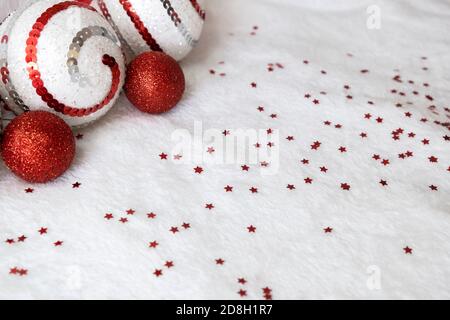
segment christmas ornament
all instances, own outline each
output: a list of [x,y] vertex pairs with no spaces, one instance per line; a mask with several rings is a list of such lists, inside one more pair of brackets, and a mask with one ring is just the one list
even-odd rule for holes
[[182,70],[178,63],[171,57],[161,52],[147,52],[138,56],[129,66],[125,86],[125,91],[128,98],[132,104],[142,111],[148,113],[160,113],[168,111],[172,108],[180,101],[185,89],[185,78]]
[[30,111],[19,116],[9,123],[4,132],[1,148],[3,158],[6,164],[12,172],[26,181],[34,183],[44,183],[52,180],[63,174],[69,167],[75,155],[75,140],[70,127],[59,117],[49,112],[43,111]]
[[103,14],[113,27],[124,45],[123,45],[129,61],[141,53],[151,50],[165,52],[177,60],[181,60],[195,47],[199,40],[203,27],[205,17],[204,4],[205,0],[97,0],[97,4]]
[[124,59],[119,42],[112,28],[103,17],[84,1],[35,0],[9,18],[0,48],[0,58],[4,57],[1,70],[3,90],[2,95],[8,106],[18,114],[28,110],[45,110],[57,114],[72,126],[86,125],[102,116],[111,108],[118,97],[124,80],[125,72]]

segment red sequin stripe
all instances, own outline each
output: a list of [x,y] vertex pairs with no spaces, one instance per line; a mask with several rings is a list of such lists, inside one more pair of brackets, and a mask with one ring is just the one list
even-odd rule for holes
[[4,84],[6,85],[8,83],[9,71],[7,67],[5,66],[4,66],[0,68],[0,73],[1,79],[3,83]]
[[142,21],[139,16],[135,11],[131,4],[128,0],[119,0],[127,14],[144,40],[151,49],[151,50],[156,51],[163,51],[159,45],[156,41],[152,36]]
[[134,55],[134,51],[127,42],[124,38],[121,32],[115,23],[104,1],[102,0],[97,0],[98,5],[103,15],[111,25],[119,39],[123,47],[126,47],[127,50]]
[[[0,67],[0,73],[1,79],[4,84],[7,84],[8,82],[9,71],[6,65]],[[1,39],[0,44],[7,44],[8,42],[8,35],[3,35]]]
[[54,5],[46,10],[37,20],[29,34],[26,44],[26,60],[28,73],[36,92],[48,106],[58,112],[74,117],[86,116],[96,112],[101,109],[111,101],[119,89],[120,77],[120,70],[118,65],[114,58],[108,55],[103,56],[102,63],[110,67],[112,74],[112,83],[111,88],[107,96],[100,103],[88,108],[78,108],[67,106],[55,99],[51,93],[46,89],[37,65],[37,46],[42,31],[52,17],[72,6],[82,7],[94,11],[96,10],[85,3],[77,1],[65,1]]
[[204,10],[202,9],[200,5],[197,1],[198,0],[190,0],[190,2],[196,11],[203,20],[205,20],[206,16],[206,14]]

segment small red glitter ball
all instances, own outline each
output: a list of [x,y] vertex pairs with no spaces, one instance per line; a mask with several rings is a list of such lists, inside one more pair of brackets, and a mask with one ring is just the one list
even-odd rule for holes
[[180,101],[185,90],[185,79],[184,74],[180,66],[172,57],[160,52],[145,52],[134,59],[128,67],[125,85],[125,92],[130,102],[140,110],[147,113],[162,113],[171,109]]
[[32,183],[43,183],[48,182],[62,175],[69,167],[74,157],[76,148],[75,141],[71,128],[59,117],[51,113],[44,111],[32,111],[23,114],[15,118],[6,128],[3,134],[1,149],[3,159],[11,171],[21,178]]

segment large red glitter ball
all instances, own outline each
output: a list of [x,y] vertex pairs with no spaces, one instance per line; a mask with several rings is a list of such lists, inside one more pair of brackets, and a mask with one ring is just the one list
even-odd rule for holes
[[74,158],[76,146],[74,137],[71,128],[59,117],[51,113],[44,111],[31,111],[23,114],[15,118],[6,128],[4,132],[1,148],[2,156],[6,164],[14,174],[31,183],[45,183],[57,178],[61,175],[68,169]]
[[128,67],[127,76],[125,84],[125,91],[128,98],[132,104],[142,111],[148,113],[163,113],[173,108],[181,99],[185,89],[185,79],[183,71],[177,62],[169,56],[160,52],[145,52],[134,59]]

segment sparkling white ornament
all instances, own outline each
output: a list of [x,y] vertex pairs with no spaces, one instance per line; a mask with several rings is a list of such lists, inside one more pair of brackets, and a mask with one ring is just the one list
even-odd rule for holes
[[111,26],[94,8],[82,1],[34,0],[21,9],[7,21],[5,33],[7,37],[7,46],[0,46],[0,59],[6,59],[2,73],[1,93],[8,106],[17,113],[29,110],[43,110],[50,111],[60,116],[71,126],[82,126],[96,120],[106,113],[114,104],[119,95],[124,82],[125,72],[125,64],[120,44]]
[[205,0],[96,0],[99,9],[111,24],[121,40],[126,54],[129,61],[141,53],[151,50],[156,51],[162,51],[176,59],[178,61],[186,57],[191,50],[195,47],[199,40],[202,32],[205,16],[204,6]]

